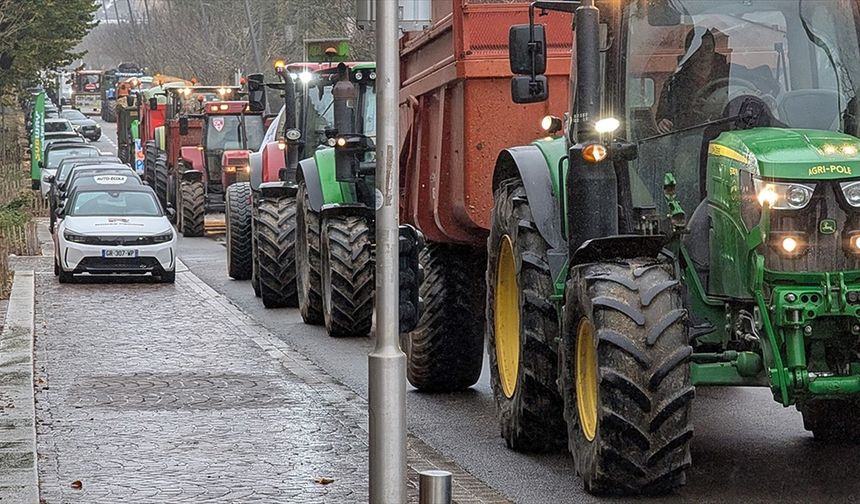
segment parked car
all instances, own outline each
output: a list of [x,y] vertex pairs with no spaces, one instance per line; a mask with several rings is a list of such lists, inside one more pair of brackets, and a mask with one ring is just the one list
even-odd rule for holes
[[86,139],[78,133],[73,131],[71,132],[64,131],[62,132],[45,133],[44,137],[45,141],[43,145],[43,150],[50,142],[63,141],[68,141],[80,143],[86,143]]
[[168,218],[162,210],[151,188],[144,186],[128,187],[127,182],[118,183],[112,175],[105,175],[101,182],[91,185],[78,187],[60,210],[60,217],[55,234],[55,272],[61,283],[71,282],[76,274],[128,274],[139,275],[148,274],[159,278],[162,282],[171,283],[175,280],[175,256],[176,236]]
[[51,183],[48,179],[56,174],[57,169],[60,163],[64,158],[71,157],[79,157],[85,155],[94,156],[98,156],[102,153],[94,146],[71,142],[58,142],[47,145],[41,164],[41,193],[43,198],[47,198]]
[[99,157],[86,157],[66,158],[60,164],[55,175],[47,179],[50,184],[48,195],[50,206],[50,231],[54,232],[55,214],[58,203],[64,199],[67,192],[67,187],[71,188],[72,184],[67,184],[71,175],[75,174],[75,169],[79,167],[89,174],[95,174],[101,171],[121,172],[126,173],[130,172],[139,180],[137,173],[129,167],[119,162],[118,158],[110,156],[103,156]]
[[53,119],[45,119],[44,124],[44,132],[46,135],[52,133],[75,133],[75,129],[72,123],[68,119],[62,118],[55,118]]
[[60,112],[60,117],[67,119],[71,123],[75,130],[86,138],[91,141],[97,141],[101,136],[101,128],[94,120],[86,116],[78,110],[74,109],[66,109]]

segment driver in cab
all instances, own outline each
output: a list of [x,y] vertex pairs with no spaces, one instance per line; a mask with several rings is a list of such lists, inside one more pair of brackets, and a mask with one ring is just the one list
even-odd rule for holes
[[[657,129],[660,134],[665,134],[677,129],[681,129],[697,125],[708,119],[702,117],[703,111],[702,103],[695,103],[705,98],[699,94],[712,83],[729,77],[730,69],[727,58],[716,51],[716,40],[711,30],[695,27],[688,32],[685,41],[685,55],[681,60],[676,71],[665,83],[662,90],[656,116],[657,122]],[[696,96],[700,100],[692,100]]]

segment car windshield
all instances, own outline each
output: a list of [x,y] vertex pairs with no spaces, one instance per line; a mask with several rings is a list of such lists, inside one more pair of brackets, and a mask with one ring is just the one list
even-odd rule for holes
[[45,121],[45,133],[66,132],[73,132],[74,128],[68,120],[62,120],[58,121]]
[[65,180],[67,175],[71,172],[72,167],[80,164],[97,162],[97,159],[74,159],[66,158],[58,164],[56,176],[56,180],[60,182]]
[[78,193],[69,207],[67,215],[81,217],[89,216],[126,217],[138,216],[143,217],[157,217],[162,215],[155,199],[151,193],[139,191],[88,191]]
[[[259,149],[265,132],[262,116],[258,115],[208,115],[206,146],[208,150],[237,150],[245,148],[254,151]],[[241,125],[243,116],[247,138],[247,147],[243,147]]]
[[78,110],[71,109],[67,109],[69,110],[64,110],[61,114],[62,117],[70,120],[85,120],[88,118]]
[[69,157],[79,157],[85,155],[99,156],[99,152],[98,149],[87,146],[82,146],[80,147],[73,147],[49,151],[46,155],[46,167],[49,169],[57,169],[57,168],[62,160]]
[[84,165],[77,165],[71,170],[65,170],[66,174],[62,180],[57,176],[57,180],[61,182],[68,178],[70,181],[69,188],[76,183],[82,177],[94,176],[106,173],[119,173],[131,175],[135,175],[131,169],[125,170],[119,166],[112,166],[106,165],[99,167],[94,167],[92,163],[89,163]]
[[[634,2],[627,6],[626,109],[627,138],[641,143],[636,168],[646,187],[662,189],[663,174],[672,170],[678,181],[678,193],[686,212],[692,212],[705,193],[703,172],[708,143],[731,126],[730,118],[736,116],[742,105],[755,102],[769,112],[773,126],[850,132],[857,136],[860,107],[856,96],[860,79],[860,50],[858,46],[858,5],[854,0],[667,0],[660,2]],[[663,198],[653,190],[651,195],[661,206]]]

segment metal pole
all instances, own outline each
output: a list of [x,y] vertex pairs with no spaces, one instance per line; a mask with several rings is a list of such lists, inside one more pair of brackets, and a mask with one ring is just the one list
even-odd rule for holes
[[419,504],[451,504],[452,500],[452,473],[442,470],[427,470],[419,473]]
[[249,25],[249,33],[253,49],[256,68],[255,67],[256,72],[262,72],[262,67],[260,51],[258,46],[256,29],[253,21],[249,1],[245,0],[244,4]]
[[398,187],[399,54],[398,31],[398,1],[376,0],[378,19],[376,35],[377,65],[377,117],[376,184],[377,188],[376,217],[376,346],[369,356],[369,500],[371,504],[397,504],[406,502],[406,416],[405,354],[399,348],[399,340]]

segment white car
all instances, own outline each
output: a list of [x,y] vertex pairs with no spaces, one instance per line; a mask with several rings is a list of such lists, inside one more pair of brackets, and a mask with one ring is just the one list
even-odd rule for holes
[[96,184],[76,188],[61,209],[54,237],[55,245],[55,272],[61,283],[71,282],[75,274],[129,274],[138,275],[149,274],[167,283],[173,283],[175,279],[176,253],[176,235],[167,217],[161,208],[152,189],[146,186],[131,187],[117,184],[115,175],[105,175],[101,181],[96,176]]
[[51,185],[52,177],[56,175],[57,169],[61,161],[68,157],[95,156],[100,156],[102,151],[91,145],[72,143],[61,143],[53,144],[45,149],[44,158],[40,163],[41,173],[41,180],[40,189],[43,198],[47,199]]

